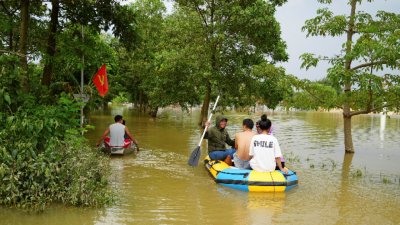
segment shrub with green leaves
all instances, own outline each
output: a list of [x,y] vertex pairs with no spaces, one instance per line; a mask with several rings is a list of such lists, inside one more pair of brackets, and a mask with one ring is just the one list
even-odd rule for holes
[[13,116],[6,116],[6,120],[0,124],[0,204],[4,205],[43,210],[49,203],[62,203],[70,205],[97,206],[109,203],[112,199],[112,194],[107,185],[107,177],[109,173],[109,166],[108,159],[89,147],[84,138],[80,135],[79,122],[79,104],[64,94],[56,104],[50,106],[40,105],[20,108]]

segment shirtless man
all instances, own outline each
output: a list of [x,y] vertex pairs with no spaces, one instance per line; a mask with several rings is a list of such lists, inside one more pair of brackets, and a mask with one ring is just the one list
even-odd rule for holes
[[236,151],[234,154],[234,158],[233,160],[235,164],[235,167],[242,169],[249,169],[251,168],[249,163],[250,157],[249,152],[251,139],[256,133],[252,131],[252,130],[254,126],[254,122],[250,119],[244,119],[242,125],[242,127],[243,131],[236,134],[235,137],[235,147]]

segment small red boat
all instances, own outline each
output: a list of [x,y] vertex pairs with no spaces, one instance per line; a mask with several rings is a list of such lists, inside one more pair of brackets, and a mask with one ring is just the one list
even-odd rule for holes
[[125,139],[124,141],[124,145],[122,146],[110,146],[110,138],[108,137],[107,136],[104,140],[102,147],[104,152],[107,154],[114,155],[124,155],[132,153],[138,150],[135,144],[129,139]]

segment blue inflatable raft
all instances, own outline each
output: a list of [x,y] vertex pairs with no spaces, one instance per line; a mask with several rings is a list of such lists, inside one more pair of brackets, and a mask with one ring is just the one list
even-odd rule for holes
[[206,168],[214,179],[216,183],[221,185],[240,190],[250,192],[282,192],[287,191],[298,185],[298,178],[295,172],[289,170],[288,174],[283,173],[279,169],[272,172],[259,172],[252,170],[239,169],[235,167],[231,167],[224,162],[219,160],[212,160],[207,156],[204,161]]

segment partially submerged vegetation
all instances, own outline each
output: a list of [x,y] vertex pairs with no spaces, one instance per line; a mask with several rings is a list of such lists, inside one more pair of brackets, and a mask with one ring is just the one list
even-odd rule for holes
[[108,159],[90,148],[80,133],[79,118],[76,113],[79,109],[79,104],[64,94],[55,105],[35,105],[34,103],[21,106],[19,110],[12,115],[2,115],[3,121],[0,126],[0,181],[0,204],[5,205],[38,210],[43,210],[47,205],[58,202],[70,205],[93,206],[99,206],[109,203],[112,199],[112,194],[107,185],[108,181],[109,167]]

